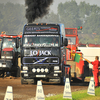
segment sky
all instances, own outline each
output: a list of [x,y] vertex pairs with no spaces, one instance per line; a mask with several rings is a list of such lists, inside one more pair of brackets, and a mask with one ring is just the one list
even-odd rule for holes
[[[62,2],[63,3],[67,1],[72,1],[70,0],[54,0],[54,1],[50,7],[50,11],[54,11],[52,12],[57,13],[57,10],[58,4]],[[86,1],[85,2],[90,4],[91,5],[95,4],[96,5],[100,6],[100,0],[75,0],[78,4],[82,1]],[[0,0],[0,3],[9,2],[9,1],[15,3],[19,3],[24,5],[26,3],[24,1],[26,0]]]

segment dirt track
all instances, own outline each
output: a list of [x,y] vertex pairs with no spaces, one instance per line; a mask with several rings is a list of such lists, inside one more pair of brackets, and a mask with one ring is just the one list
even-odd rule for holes
[[[3,100],[4,98],[4,97],[6,90],[7,86],[12,86],[13,88],[13,92],[14,100],[34,100],[33,98],[35,97],[36,91],[36,85],[29,84],[27,85],[21,85],[20,78],[11,78],[13,79],[7,78],[0,78],[0,100]],[[43,83],[44,94],[46,95],[51,94],[59,94],[63,93],[64,87],[65,86],[60,85],[47,83]],[[72,81],[71,86],[72,93],[74,91],[82,90],[86,90],[88,88],[89,80],[85,80],[85,83],[73,83]]]

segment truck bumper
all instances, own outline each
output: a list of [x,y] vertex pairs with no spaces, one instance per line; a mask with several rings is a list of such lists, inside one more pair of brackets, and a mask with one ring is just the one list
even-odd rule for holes
[[[39,74],[27,73],[27,71],[21,71],[21,75],[25,81],[26,80],[30,79],[28,80],[33,79],[42,80],[40,79],[48,81],[47,80],[50,82],[55,82],[60,83],[61,81],[62,76],[61,78],[62,74],[60,73],[55,73],[51,72],[53,73],[43,74]],[[25,72],[26,72],[26,73],[25,74]]]

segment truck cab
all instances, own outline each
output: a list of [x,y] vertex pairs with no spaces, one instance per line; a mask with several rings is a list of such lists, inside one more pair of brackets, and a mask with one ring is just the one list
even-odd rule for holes
[[66,67],[66,71],[69,66],[66,66],[65,65],[64,62],[66,46],[67,46],[67,39],[65,39],[65,32],[64,25],[62,24],[45,24],[47,23],[32,24],[28,23],[30,24],[26,24],[24,27],[22,38],[21,56],[21,84],[27,83],[31,83],[36,84],[37,80],[41,80],[49,82],[53,82],[62,83],[64,79],[65,75],[65,68]]

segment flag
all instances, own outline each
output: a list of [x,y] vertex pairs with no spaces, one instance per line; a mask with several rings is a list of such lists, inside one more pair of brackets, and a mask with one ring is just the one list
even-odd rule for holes
[[75,56],[74,61],[79,63],[80,59],[80,55],[76,53],[75,52]]

